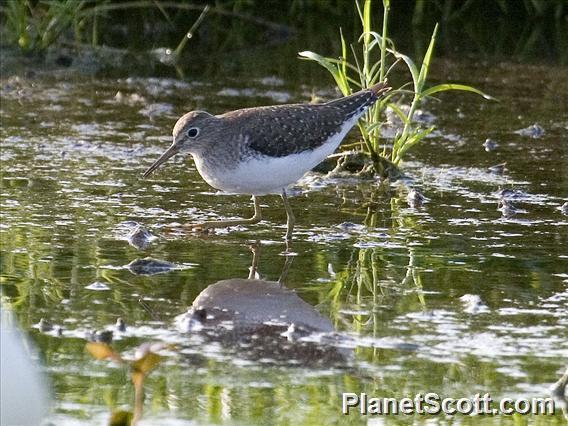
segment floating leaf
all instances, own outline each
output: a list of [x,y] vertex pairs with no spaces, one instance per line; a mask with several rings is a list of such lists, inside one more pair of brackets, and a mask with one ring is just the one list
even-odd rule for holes
[[112,349],[108,344],[99,342],[90,342],[85,345],[87,350],[95,359],[100,360],[107,359],[111,359],[118,362],[122,362],[122,359],[119,354]]
[[112,413],[109,422],[109,426],[131,426],[134,416],[132,412],[126,411],[116,411]]

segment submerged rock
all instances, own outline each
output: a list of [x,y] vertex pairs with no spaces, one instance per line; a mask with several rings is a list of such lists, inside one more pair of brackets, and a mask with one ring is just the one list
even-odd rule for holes
[[37,325],[37,327],[41,332],[45,333],[53,330],[54,328],[53,324],[47,320],[43,318],[42,317]]
[[488,167],[488,170],[493,173],[499,174],[503,174],[506,169],[506,162],[504,162],[499,164],[498,164]]
[[500,190],[495,194],[502,199],[522,199],[527,197],[526,193],[522,191],[508,188],[507,188]]
[[128,264],[127,267],[131,272],[137,275],[151,275],[169,272],[171,270],[177,268],[175,264],[168,262],[147,257],[143,259],[137,259]]
[[477,295],[470,294],[466,294],[460,297],[460,301],[463,303],[464,311],[471,314],[476,314],[489,311],[489,308],[482,301],[481,297]]
[[85,287],[85,289],[97,291],[105,291],[110,290],[110,287],[106,284],[102,282],[98,281],[96,281]]
[[561,213],[564,215],[568,215],[568,202],[565,202],[560,208]]
[[285,332],[281,333],[281,336],[286,337],[287,340],[291,342],[297,341],[300,338],[308,336],[310,333],[310,331],[301,326],[299,326],[294,323],[293,323],[288,326],[288,328]]
[[43,333],[47,333],[55,336],[60,337],[63,335],[63,330],[61,326],[52,324],[51,322],[43,318],[41,318],[39,322],[33,327],[38,329],[39,331]]
[[568,367],[562,377],[550,387],[550,393],[558,407],[562,409],[566,418],[568,419]]
[[113,331],[111,330],[99,330],[101,331],[96,331],[94,334],[94,341],[108,344],[112,343],[113,337]]
[[115,95],[114,99],[116,102],[130,104],[128,105],[142,104],[146,104],[147,100],[141,95],[137,93],[132,93],[128,95],[123,94],[119,89]]
[[545,133],[545,131],[539,124],[535,123],[534,124],[525,128],[517,130],[514,133],[524,136],[534,138],[538,138],[542,137]]
[[108,329],[100,330],[93,329],[85,332],[85,339],[91,342],[97,342],[102,343],[111,344],[113,339],[113,330]]
[[329,157],[314,168],[314,171],[321,173],[327,173],[328,177],[332,177],[344,175],[355,175],[359,174],[364,170],[372,165],[370,158],[368,155],[360,151],[346,151]]
[[384,179],[388,179],[391,181],[395,181],[401,178],[403,174],[397,166],[386,158],[379,156],[375,164],[369,155],[361,151],[347,151],[330,156],[325,160],[316,166],[313,170],[318,173],[327,173],[327,178],[346,177],[354,177],[366,179],[373,179],[377,177]]
[[424,202],[426,201],[426,197],[419,191],[413,188],[409,192],[407,196],[407,201],[409,205],[411,208],[415,208],[423,206]]
[[483,144],[485,151],[489,152],[494,150],[499,146],[497,142],[489,138],[487,138]]
[[126,330],[126,326],[125,322],[122,318],[118,318],[115,324],[115,327],[117,331],[121,332],[125,332]]
[[341,224],[337,225],[337,229],[338,228],[345,232],[360,232],[364,230],[365,228],[363,225],[350,222],[342,222]]
[[152,240],[157,238],[152,234],[142,225],[138,224],[127,237],[127,240],[130,245],[138,249],[144,249],[149,246]]
[[504,198],[503,198],[498,201],[498,206],[497,210],[501,211],[503,217],[508,218],[512,217],[513,216],[519,212],[512,203],[508,200]]

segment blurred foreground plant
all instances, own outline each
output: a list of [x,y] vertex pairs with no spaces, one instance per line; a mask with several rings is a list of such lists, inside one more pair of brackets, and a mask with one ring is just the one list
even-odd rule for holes
[[[432,58],[438,30],[436,25],[420,68],[407,56],[397,51],[392,41],[388,37],[388,19],[390,8],[390,0],[383,0],[383,11],[382,34],[373,31],[371,22],[372,0],[365,0],[363,5],[357,0],[355,1],[362,28],[362,33],[359,39],[361,54],[357,53],[354,45],[350,46],[352,62],[348,60],[349,52],[343,34],[340,30],[342,53],[339,59],[324,57],[308,50],[298,53],[303,58],[315,61],[328,70],[333,77],[337,86],[345,96],[383,81],[401,63],[405,65],[412,77],[412,81],[393,91],[370,108],[358,124],[363,139],[359,145],[361,150],[371,157],[374,173],[382,177],[392,176],[407,151],[417,144],[434,130],[434,126],[422,127],[415,119],[415,113],[424,99],[437,93],[450,90],[459,90],[472,92],[480,95],[487,99],[493,99],[479,90],[469,86],[458,84],[440,84],[426,89],[426,81]],[[402,129],[396,132],[391,144],[381,143],[380,128],[385,124],[381,121],[387,106],[402,120]],[[412,95],[412,100],[408,109],[400,107],[406,95]],[[378,52],[378,58],[373,60],[372,55]],[[413,85],[411,91],[405,88],[409,84]]]
[[111,416],[109,424],[112,426],[124,425],[133,426],[141,419],[143,409],[144,395],[144,381],[148,374],[161,362],[162,358],[157,352],[166,349],[173,349],[173,346],[159,343],[153,344],[146,343],[141,345],[136,352],[135,359],[131,360],[126,360],[108,344],[100,342],[89,342],[86,346],[87,351],[97,360],[109,359],[119,364],[126,365],[130,367],[131,379],[134,385],[135,395],[134,408],[133,412],[127,411],[114,411]]

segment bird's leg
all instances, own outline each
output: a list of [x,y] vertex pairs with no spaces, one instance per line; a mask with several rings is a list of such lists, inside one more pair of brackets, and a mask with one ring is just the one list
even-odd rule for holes
[[262,219],[260,203],[259,199],[253,195],[252,198],[254,205],[254,214],[251,218],[247,219],[225,220],[203,222],[190,226],[195,230],[205,230],[209,229],[226,227],[239,225],[254,224],[259,223]]
[[252,262],[250,269],[249,267],[249,274],[248,279],[255,279],[258,267],[259,258],[260,254],[260,250],[261,246],[260,241],[257,240],[255,243],[248,247],[252,250],[253,255]]
[[278,281],[283,286],[286,280],[292,263],[295,257],[291,256],[286,256],[285,259],[285,263],[283,269],[279,278]]
[[286,241],[291,241],[292,239],[292,234],[295,222],[295,217],[288,201],[287,195],[286,194],[285,189],[283,189],[281,195],[286,210],[287,218],[287,231],[285,237]]

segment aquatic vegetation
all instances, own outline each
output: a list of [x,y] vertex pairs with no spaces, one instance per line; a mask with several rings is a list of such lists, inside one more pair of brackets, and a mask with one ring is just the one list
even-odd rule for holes
[[[33,2],[29,0],[8,0],[5,6],[0,9],[4,13],[6,21],[6,28],[5,35],[8,41],[19,46],[23,52],[29,52],[42,53],[51,46],[62,41],[65,37],[75,45],[88,41],[92,46],[98,46],[101,31],[105,30],[99,23],[100,17],[110,12],[131,9],[158,8],[163,18],[171,22],[170,18],[164,7],[160,2],[147,0],[132,2],[128,1],[112,3],[106,0],[96,0],[92,1],[82,0],[48,0],[37,2]],[[202,9],[201,14],[185,34],[175,50],[167,49],[161,49],[154,52],[157,56],[163,50],[158,59],[168,65],[175,65],[187,42],[201,23],[211,7],[207,6],[166,4],[166,6],[184,9]]]
[[[369,155],[373,163],[375,173],[383,177],[391,176],[393,167],[399,164],[406,153],[434,130],[434,126],[426,127],[415,119],[416,111],[425,99],[437,93],[452,90],[470,91],[488,99],[492,98],[474,87],[458,84],[440,84],[427,88],[426,83],[438,34],[438,25],[434,28],[427,51],[419,68],[411,58],[397,51],[392,41],[388,37],[388,22],[390,7],[390,0],[383,0],[383,17],[381,34],[373,30],[372,19],[372,0],[365,0],[362,8],[359,0],[355,2],[363,31],[358,41],[362,52],[357,53],[354,46],[350,46],[352,61],[349,61],[349,54],[344,34],[340,32],[342,51],[339,59],[324,57],[308,50],[298,53],[303,58],[314,61],[327,69],[333,77],[338,88],[346,96],[362,88],[366,88],[386,79],[391,72],[400,64],[404,64],[411,75],[413,81],[392,92],[368,111],[358,124],[362,139],[359,148]],[[383,119],[386,108],[392,109],[403,122],[402,129],[398,131],[391,143],[384,143],[380,131],[384,124]],[[408,94],[412,96],[409,109],[402,108]],[[376,54],[378,50],[378,59],[372,59]],[[412,90],[406,89],[410,83]]]
[[8,0],[4,9],[6,17],[6,33],[8,40],[15,41],[24,52],[35,51],[43,51],[54,43],[67,30],[73,29],[78,37],[80,27],[83,23],[84,16],[80,13],[85,7],[86,1],[67,0],[63,1],[46,1],[35,4],[28,0]]

